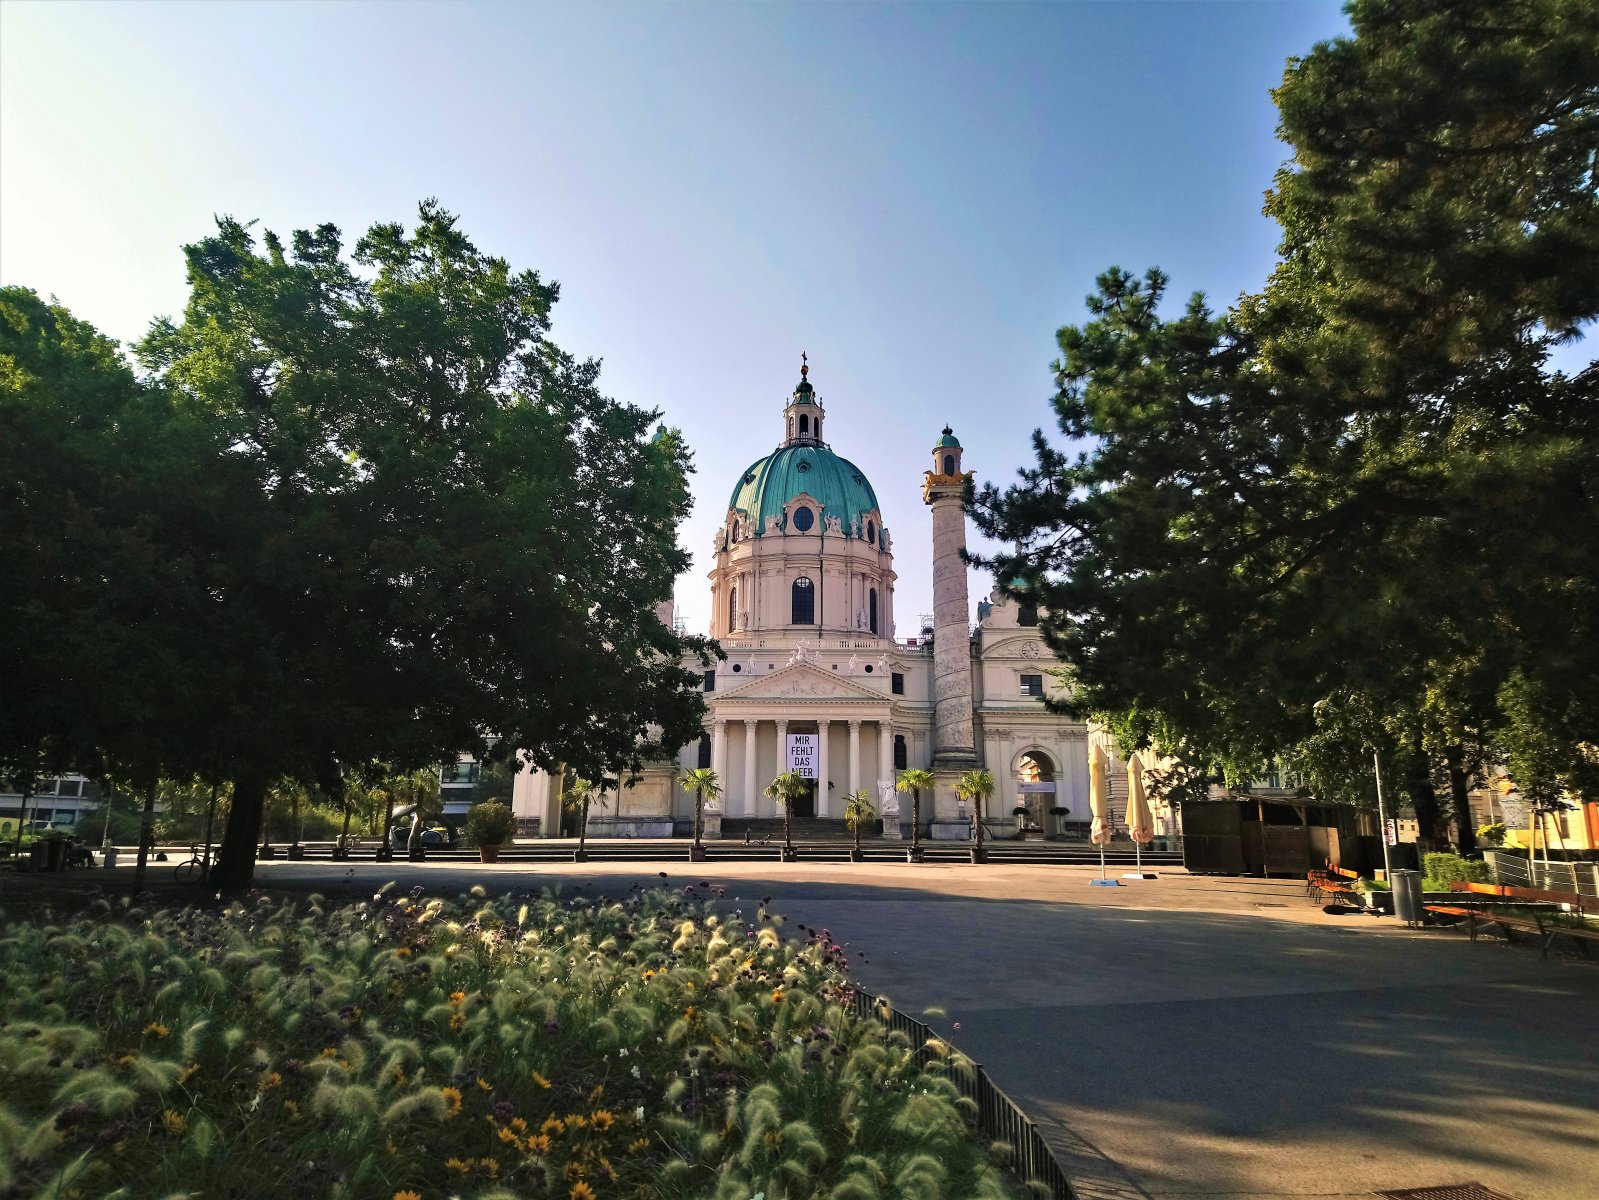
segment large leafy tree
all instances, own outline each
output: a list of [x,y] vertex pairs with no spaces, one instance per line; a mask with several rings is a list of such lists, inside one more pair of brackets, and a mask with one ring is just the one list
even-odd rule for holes
[[985,489],[974,504],[979,527],[1016,547],[993,562],[1014,590],[1046,605],[1045,638],[1071,668],[1075,706],[1104,715],[1133,746],[1151,743],[1237,778],[1285,755],[1316,767],[1332,787],[1357,792],[1353,774],[1329,778],[1376,747],[1394,760],[1427,831],[1438,765],[1461,811],[1473,752],[1493,731],[1516,737],[1496,697],[1505,678],[1528,678],[1517,702],[1542,709],[1534,723],[1559,733],[1572,779],[1594,740],[1599,562],[1592,533],[1599,519],[1599,370],[1552,371],[1548,355],[1599,313],[1599,201],[1599,12],[1560,0],[1376,1],[1350,4],[1353,33],[1292,62],[1276,96],[1293,156],[1267,200],[1284,233],[1281,264],[1263,289],[1218,315],[1197,295],[1179,315],[1164,312],[1164,276],[1102,275],[1087,324],[1060,330],[1055,411],[1067,450],[1036,436],[1037,462],[1011,490]]

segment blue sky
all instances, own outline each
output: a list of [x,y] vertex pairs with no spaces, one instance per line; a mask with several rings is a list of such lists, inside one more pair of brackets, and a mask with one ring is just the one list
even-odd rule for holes
[[682,537],[697,563],[678,585],[680,612],[695,631],[708,625],[707,550],[735,479],[779,440],[781,407],[807,351],[834,449],[866,469],[895,537],[898,635],[914,635],[916,614],[931,611],[930,525],[918,491],[933,440],[950,422],[980,480],[1006,480],[1028,459],[1030,431],[1047,421],[1056,328],[1084,318],[1083,298],[1106,266],[1166,269],[1176,300],[1203,289],[1219,306],[1262,283],[1273,261],[1277,230],[1260,213],[1262,194],[1284,157],[1269,95],[1288,58],[1348,28],[1335,3],[817,4],[34,3],[0,2],[0,283],[31,285],[123,341],[184,304],[181,245],[204,235],[221,212],[286,232],[332,220],[351,240],[375,220],[411,220],[419,199],[437,195],[480,247],[563,283],[553,337],[571,352],[603,358],[609,393],[662,411],[697,454],[696,510]]

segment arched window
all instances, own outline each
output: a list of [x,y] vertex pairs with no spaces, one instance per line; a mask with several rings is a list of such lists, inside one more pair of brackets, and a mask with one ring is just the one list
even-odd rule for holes
[[801,436],[808,435],[809,431],[809,417],[805,414],[801,414],[799,428]]
[[796,531],[803,533],[808,531],[814,526],[814,514],[810,508],[802,506],[794,510],[792,517],[792,522]]
[[738,590],[734,586],[729,593],[727,628],[730,632],[737,628],[737,614]]
[[740,538],[740,526],[739,522],[735,520],[732,525],[731,537],[734,544],[738,542]]
[[894,770],[905,770],[908,766],[908,751],[904,735],[894,735],[893,756]]
[[869,605],[868,609],[869,629],[872,634],[878,634],[878,589],[872,588],[869,593]]
[[943,475],[950,476],[955,473],[955,459],[953,455],[945,454],[943,461]]
[[794,581],[791,590],[791,624],[800,625],[815,624],[815,609],[814,588],[812,580],[807,577],[801,576]]
[[876,538],[875,524],[869,519],[866,524],[866,539],[869,544],[875,544]]
[[1018,613],[1018,625],[1024,627],[1035,627],[1039,624],[1038,609],[1035,604],[1019,604]]
[[712,739],[710,733],[702,733],[698,746],[697,759],[697,766],[701,768],[709,768],[712,764]]

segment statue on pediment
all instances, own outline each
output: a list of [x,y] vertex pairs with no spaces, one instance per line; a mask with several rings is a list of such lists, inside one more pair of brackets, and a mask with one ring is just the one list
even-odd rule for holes
[[888,530],[885,526],[880,532],[879,537],[880,548],[883,553],[887,553],[891,552],[891,538]]
[[782,516],[770,515],[765,520],[765,532],[767,535],[782,534]]
[[837,535],[842,535],[842,523],[841,518],[837,515],[827,515],[824,519],[824,526],[827,533]]
[[850,530],[850,536],[856,539],[860,539],[862,535],[861,524],[859,514],[852,519]]

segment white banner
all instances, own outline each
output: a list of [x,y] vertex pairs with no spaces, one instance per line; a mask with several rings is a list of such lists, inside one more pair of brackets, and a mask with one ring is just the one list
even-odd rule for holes
[[816,779],[818,775],[817,763],[819,736],[813,733],[787,734],[787,758],[788,770],[804,778]]
[[1054,793],[1056,789],[1056,783],[1052,781],[1046,782],[1021,782],[1018,787],[1019,793]]

